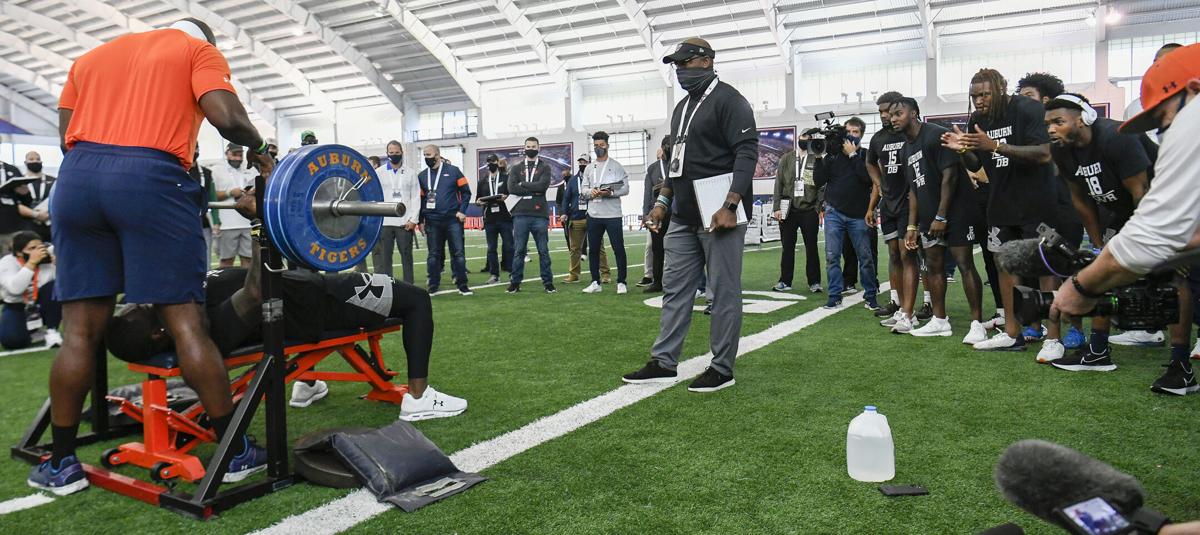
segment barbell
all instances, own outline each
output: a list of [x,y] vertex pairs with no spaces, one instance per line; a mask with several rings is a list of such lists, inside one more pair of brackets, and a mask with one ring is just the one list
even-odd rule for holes
[[[397,217],[405,214],[405,206],[397,202],[384,202],[383,189],[370,163],[358,152],[348,147],[334,144],[306,146],[286,156],[274,169],[263,193],[262,211],[259,215],[269,238],[286,258],[306,267],[326,271],[338,271],[350,268],[361,262],[378,241],[384,217]],[[209,209],[233,209],[236,203],[232,201],[209,202]]]

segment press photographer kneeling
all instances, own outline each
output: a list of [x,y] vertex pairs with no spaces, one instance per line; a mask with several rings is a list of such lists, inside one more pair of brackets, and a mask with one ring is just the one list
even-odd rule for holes
[[[1050,312],[1054,319],[1060,314],[1085,315],[1094,309],[1104,292],[1133,283],[1186,250],[1200,247],[1200,166],[1195,165],[1194,156],[1200,149],[1200,106],[1194,103],[1200,91],[1200,45],[1190,45],[1165,56],[1149,68],[1142,80],[1141,97],[1145,110],[1121,126],[1121,133],[1142,132],[1157,128],[1162,142],[1155,168],[1154,184],[1120,232],[1110,240],[1096,259],[1070,278],[1055,295]],[[1185,395],[1199,390],[1186,352],[1173,351],[1171,362],[1166,372],[1155,384],[1156,391]]]

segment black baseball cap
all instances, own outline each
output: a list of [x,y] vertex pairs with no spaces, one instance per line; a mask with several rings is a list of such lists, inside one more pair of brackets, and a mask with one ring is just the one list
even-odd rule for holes
[[678,44],[677,47],[673,53],[663,58],[663,63],[668,64],[691,59],[697,57],[707,57],[715,59],[715,52],[706,40],[698,38],[689,38]]
[[492,153],[486,156],[486,162],[492,163],[493,162],[498,162],[499,158],[497,154],[493,153]]

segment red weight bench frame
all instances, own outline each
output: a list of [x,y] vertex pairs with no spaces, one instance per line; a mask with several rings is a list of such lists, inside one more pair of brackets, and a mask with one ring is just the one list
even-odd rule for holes
[[[205,475],[204,464],[190,452],[202,442],[216,442],[215,432],[198,424],[205,412],[199,402],[180,412],[168,407],[166,378],[182,376],[174,360],[169,358],[165,366],[151,359],[144,363],[129,363],[128,370],[148,374],[142,384],[142,407],[126,399],[107,395],[108,402],[119,404],[122,413],[143,424],[142,442],[129,442],[103,453],[102,462],[106,467],[129,464],[150,469],[152,479],[162,482],[177,478],[195,482]],[[317,342],[285,346],[285,384],[295,381],[314,380],[367,383],[372,389],[361,398],[400,405],[409,386],[392,384],[391,379],[399,374],[386,368],[380,342],[384,335],[402,329],[399,320],[391,320],[382,327],[368,331],[332,333],[329,337]],[[223,362],[230,369],[257,364],[263,357],[262,345],[237,350]],[[339,353],[355,372],[322,372],[312,369],[332,353]],[[233,403],[238,404],[255,374],[252,370],[231,381]],[[359,342],[368,342],[370,355],[360,349]]]

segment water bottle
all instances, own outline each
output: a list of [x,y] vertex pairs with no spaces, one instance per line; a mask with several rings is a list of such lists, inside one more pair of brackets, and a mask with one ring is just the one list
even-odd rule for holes
[[853,479],[865,482],[883,482],[893,479],[895,475],[894,452],[894,445],[886,416],[878,413],[875,406],[866,406],[864,412],[855,417],[849,425],[846,448],[848,472]]

